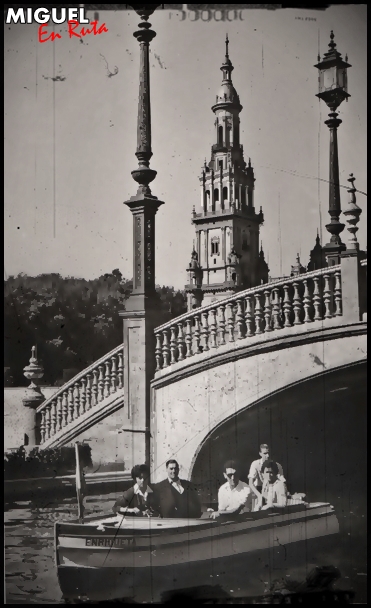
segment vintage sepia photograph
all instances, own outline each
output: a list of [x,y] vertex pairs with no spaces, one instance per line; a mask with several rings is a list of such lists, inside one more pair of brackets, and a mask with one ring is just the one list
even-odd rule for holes
[[149,603],[280,604],[367,604],[367,447],[366,443],[367,313],[367,74],[367,4],[290,5],[226,4],[4,5],[4,448],[5,604]]

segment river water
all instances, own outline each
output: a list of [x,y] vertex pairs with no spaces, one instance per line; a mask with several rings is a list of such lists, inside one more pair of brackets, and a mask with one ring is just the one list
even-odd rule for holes
[[[5,544],[6,604],[64,604],[58,584],[54,556],[54,523],[57,521],[76,518],[77,512],[76,501],[67,498],[57,502],[39,505],[33,502],[21,502],[5,505]],[[366,603],[365,539],[363,533],[365,519],[357,518],[349,528],[349,514],[342,516],[338,514],[341,532],[334,536],[330,544],[326,543],[326,551],[319,546],[318,560],[317,564],[298,564],[294,571],[286,572],[286,576],[291,576],[297,580],[302,580],[312,565],[335,565],[340,569],[342,576],[340,588],[353,588],[356,594],[355,603]],[[103,496],[90,496],[85,498],[86,514],[105,514],[110,513],[116,494]],[[257,581],[257,585],[251,595],[264,593],[264,582]],[[348,551],[353,545],[353,551]],[[359,550],[354,550],[355,544]],[[359,559],[353,557],[358,554]]]

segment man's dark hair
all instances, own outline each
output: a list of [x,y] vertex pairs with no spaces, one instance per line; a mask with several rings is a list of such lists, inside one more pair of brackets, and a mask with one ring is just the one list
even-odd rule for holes
[[262,473],[266,470],[264,469],[270,468],[272,469],[274,474],[277,475],[278,475],[278,467],[276,462],[271,460],[268,460],[264,462],[261,469],[261,473]]
[[224,473],[229,468],[235,469],[238,472],[240,472],[240,466],[238,461],[234,460],[229,460],[225,462],[223,469]]
[[166,462],[166,469],[169,465],[170,464],[176,464],[179,470],[179,468],[180,468],[178,463],[175,459],[171,459]]
[[268,449],[269,451],[269,448],[268,444],[261,444],[259,449],[259,453],[264,447],[264,449]]
[[131,476],[134,481],[143,474],[146,478],[150,476],[150,471],[149,467],[145,464],[141,464],[143,465],[136,465],[132,468],[131,472]]

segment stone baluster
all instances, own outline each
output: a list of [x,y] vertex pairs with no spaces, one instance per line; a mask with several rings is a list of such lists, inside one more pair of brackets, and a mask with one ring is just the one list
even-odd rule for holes
[[45,425],[45,440],[47,441],[51,436],[51,417],[50,404],[49,407],[46,408]]
[[304,323],[310,323],[312,322],[311,315],[312,304],[312,300],[309,287],[309,283],[308,279],[304,279],[304,293],[303,300],[305,316],[304,317]]
[[332,317],[331,306],[331,296],[332,296],[330,284],[330,276],[328,273],[324,274],[324,283],[323,298],[325,309],[325,313],[324,318],[328,319]]
[[163,367],[166,367],[170,365],[170,350],[169,341],[168,330],[166,329],[164,330],[163,331],[163,343],[162,347],[163,355]]
[[121,389],[123,388],[123,353],[121,350],[118,354],[118,388]]
[[244,300],[240,298],[237,302],[237,323],[238,339],[243,339],[245,336],[245,329],[244,308]]
[[220,313],[219,324],[219,344],[222,345],[226,344],[225,337],[226,325],[225,314],[225,310],[226,306],[222,304],[220,305],[219,305],[218,309]]
[[92,406],[92,375],[90,372],[87,375],[86,398],[86,411],[90,410]]
[[314,321],[317,321],[322,320],[321,307],[322,309],[321,302],[321,289],[320,282],[321,276],[316,276],[318,277],[314,277],[313,305],[314,307]]
[[201,321],[200,314],[196,314],[194,318],[195,320],[195,328],[194,332],[195,346],[195,354],[199,354],[201,351],[200,345],[201,335]]
[[302,322],[300,318],[302,309],[303,308],[301,299],[299,291],[299,283],[294,281],[293,285],[294,289],[293,306],[295,318],[294,321],[294,325],[298,325],[303,323]]
[[268,332],[272,331],[271,320],[272,322],[272,311],[271,300],[271,296],[270,289],[269,291],[268,289],[264,291],[265,301],[264,308],[265,330],[263,331]]
[[235,339],[234,335],[235,321],[234,307],[234,303],[231,302],[227,304],[228,316],[227,321],[228,337],[228,341],[233,343]]
[[68,390],[64,390],[62,395],[63,413],[63,427],[67,426],[68,425],[69,411],[68,394]]
[[116,392],[117,388],[117,358],[116,356],[112,356],[111,361],[111,374],[110,378],[111,380],[111,384],[110,393],[112,394]]
[[178,323],[178,361],[180,361],[184,360],[185,356],[184,355],[184,343],[183,326],[183,322],[179,322],[181,323]]
[[57,430],[58,432],[62,430],[63,422],[63,407],[62,396],[60,393],[57,398]]
[[80,415],[81,415],[85,414],[86,410],[86,398],[87,382],[87,378],[85,377],[81,379],[81,383],[80,390],[81,388],[80,396],[81,410]]
[[106,398],[110,396],[110,365],[109,361],[105,361],[105,365],[104,382],[104,397]]
[[261,294],[256,294],[255,297],[255,327],[256,329],[254,333],[259,334],[263,333],[261,328],[263,319],[263,315],[260,297],[261,297]]
[[253,320],[254,322],[253,297],[251,296],[247,296],[245,300],[246,304],[245,309],[245,316],[246,332],[246,336],[250,338],[253,334]]
[[156,360],[156,371],[157,371],[161,370],[162,358],[162,351],[161,336],[161,332],[156,332],[155,336],[156,338],[155,356]]
[[55,435],[57,431],[57,400],[53,400],[50,405],[51,419],[51,424],[50,429],[51,437]]
[[335,285],[334,290],[335,310],[335,316],[342,316],[342,305],[341,284],[341,272],[339,269],[335,271]]
[[98,404],[99,400],[99,384],[98,386],[99,380],[99,372],[97,368],[93,370],[93,374],[92,393],[92,405],[94,406]]
[[209,350],[209,334],[208,315],[209,315],[208,311],[206,311],[202,313],[202,326],[201,333],[203,340],[203,352],[205,352]]
[[273,330],[282,329],[281,318],[280,295],[280,293],[279,288],[274,288],[273,291]]
[[292,304],[289,291],[290,291],[290,285],[288,284],[283,285],[284,290],[283,311],[285,319],[284,323],[284,327],[291,327],[292,325],[291,321],[292,311]]
[[73,386],[70,386],[68,390],[68,403],[69,415],[68,424],[70,424],[74,419],[74,403]]
[[102,364],[98,366],[99,373],[98,384],[98,402],[101,402],[104,398],[104,365]]
[[40,433],[41,443],[42,445],[45,441],[46,429],[46,411],[45,409],[41,411]]
[[186,339],[185,337],[186,345],[186,356],[187,358],[192,356],[193,355],[192,346],[192,319],[187,319],[186,324]]
[[78,382],[77,381],[74,385],[74,392],[75,412],[75,419],[79,417],[80,415],[80,387]]
[[177,359],[176,354],[177,356],[177,344],[176,327],[174,324],[170,329],[171,333],[170,346],[171,359],[170,363],[172,364],[176,363]]
[[216,348],[217,346],[217,320],[216,316],[217,314],[217,310],[218,309],[214,308],[210,311],[211,320],[210,327],[210,339],[211,337],[210,344],[211,348]]

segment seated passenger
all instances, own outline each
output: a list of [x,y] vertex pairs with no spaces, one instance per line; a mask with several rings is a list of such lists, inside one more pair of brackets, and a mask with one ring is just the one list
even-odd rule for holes
[[222,515],[228,515],[237,514],[251,510],[251,491],[248,484],[239,480],[239,466],[236,461],[230,460],[225,463],[223,475],[227,481],[220,488],[218,494],[218,511],[210,513],[210,517],[214,519]]
[[156,484],[153,489],[156,496],[157,505],[162,517],[167,518],[197,518],[201,517],[201,505],[197,488],[192,484],[186,480],[179,478],[179,463],[175,460],[170,458],[166,463],[167,478]]
[[[249,486],[252,491],[253,510],[255,511],[259,510],[263,504],[262,489],[263,484],[262,467],[264,462],[271,459],[269,446],[266,444],[261,444],[259,450],[260,459],[254,460],[251,464],[249,474],[248,476]],[[277,462],[278,472],[281,475],[284,482],[282,466]]]
[[150,471],[148,466],[144,464],[142,465],[135,465],[132,470],[131,475],[136,484],[123,493],[122,499],[118,500],[113,507],[113,511],[118,514],[140,516],[151,516],[160,514],[156,508],[153,490],[149,487],[148,482]]
[[268,459],[262,465],[261,471],[263,480],[262,490],[263,504],[260,509],[263,510],[273,507],[285,507],[288,502],[288,496],[286,484],[284,478],[280,475],[277,463]]

